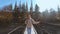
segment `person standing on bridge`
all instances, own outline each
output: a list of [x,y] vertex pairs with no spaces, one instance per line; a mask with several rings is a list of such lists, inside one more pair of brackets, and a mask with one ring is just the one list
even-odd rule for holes
[[26,16],[27,18],[25,22],[25,23],[27,27],[27,33],[30,34],[31,34],[31,28],[33,25],[34,24],[38,24],[40,22],[36,22],[32,19],[30,14],[26,14],[28,15]]

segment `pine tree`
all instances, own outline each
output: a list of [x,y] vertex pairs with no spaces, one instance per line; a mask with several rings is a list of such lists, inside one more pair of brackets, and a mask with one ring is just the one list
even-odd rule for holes
[[15,4],[14,11],[13,16],[14,14],[14,22],[16,22],[17,24],[18,20],[18,16],[19,10],[18,12],[17,1]]
[[17,2],[15,3],[14,12],[14,16],[17,17],[18,15],[18,8],[17,10],[18,6],[17,8]]
[[26,12],[28,12],[28,5],[26,1]]
[[35,19],[38,19],[36,20],[40,19],[40,14],[38,5],[36,3],[35,8]]
[[19,6],[19,11],[22,12],[22,11],[21,0]]
[[35,6],[35,11],[36,13],[39,12],[39,8],[37,4]]
[[58,5],[58,13],[60,13],[60,9]]
[[36,13],[39,12],[39,7],[36,3],[35,7],[35,11]]
[[58,16],[60,20],[60,9],[58,5]]
[[26,11],[26,7],[24,3],[22,5],[22,12],[25,13]]
[[22,7],[21,18],[23,24],[25,19],[26,8],[25,4],[23,2]]
[[33,14],[32,15],[33,12],[33,4],[32,0],[31,1],[30,11],[31,17]]

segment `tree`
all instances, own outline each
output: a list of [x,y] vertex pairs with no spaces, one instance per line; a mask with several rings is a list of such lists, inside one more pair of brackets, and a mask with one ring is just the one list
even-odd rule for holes
[[28,12],[28,5],[26,1],[26,12]]
[[10,11],[12,11],[12,4],[8,5],[8,8],[6,8]]
[[18,10],[17,3],[15,3],[14,12],[13,14],[14,18],[14,22],[16,22],[17,24],[18,20],[19,12]]
[[8,4],[10,5],[4,6],[2,10],[6,12],[12,12],[12,4]]
[[60,21],[60,9],[58,5],[58,12],[57,16]]
[[50,10],[50,20],[51,22],[55,22],[56,18],[56,12],[52,7]]
[[56,11],[55,10],[51,8],[50,11],[51,18],[53,15],[55,18],[56,14]]
[[24,23],[26,11],[26,7],[24,3],[22,5],[22,12],[20,13],[21,15],[21,19],[22,23]]
[[46,10],[42,12],[42,18],[44,21],[48,21],[50,16],[49,17],[49,13],[47,9]]
[[36,13],[39,12],[39,7],[36,3],[35,7],[35,11]]
[[22,5],[22,12],[25,13],[26,11],[26,7],[24,3]]
[[33,4],[32,0],[31,1],[30,12],[31,17],[33,14],[32,15],[33,11]]
[[19,11],[22,12],[22,9],[21,0],[19,6]]
[[58,5],[58,13],[60,13],[60,9]]
[[43,13],[44,18],[48,18],[49,14],[47,8]]
[[[39,12],[39,6],[37,4],[35,6],[34,16],[33,17],[38,20],[40,19],[40,12]],[[35,17],[34,16],[35,16]]]

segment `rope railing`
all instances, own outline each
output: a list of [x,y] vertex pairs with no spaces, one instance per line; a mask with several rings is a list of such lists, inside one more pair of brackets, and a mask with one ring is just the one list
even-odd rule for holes
[[20,28],[23,28],[23,26],[19,26],[17,27],[11,31],[7,33],[10,34]]

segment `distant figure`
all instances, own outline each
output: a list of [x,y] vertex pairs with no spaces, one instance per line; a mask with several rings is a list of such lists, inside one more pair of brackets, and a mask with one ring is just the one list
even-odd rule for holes
[[25,22],[27,29],[27,34],[31,34],[31,29],[33,25],[34,24],[38,24],[40,22],[36,22],[32,19],[30,14],[29,14],[25,17],[27,17]]

